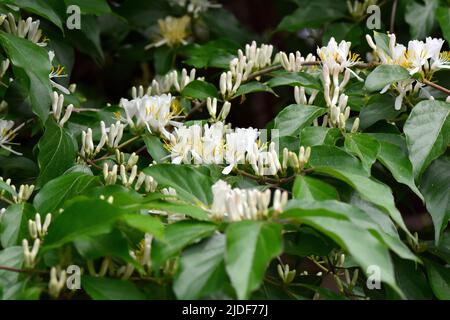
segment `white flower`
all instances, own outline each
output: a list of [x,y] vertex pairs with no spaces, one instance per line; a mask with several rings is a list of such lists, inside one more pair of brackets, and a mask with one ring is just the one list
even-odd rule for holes
[[10,146],[11,145],[18,144],[16,143],[11,142],[14,138],[16,135],[17,131],[21,129],[24,125],[24,123],[23,123],[14,129],[12,129],[14,125],[14,121],[10,120],[6,120],[0,119],[0,147],[12,153],[17,155],[21,155],[22,154],[18,152],[13,150]]
[[251,158],[256,157],[257,150],[255,150],[255,144],[259,136],[259,132],[258,129],[248,128],[237,128],[234,132],[226,133],[225,159],[228,166],[221,172],[224,174],[229,174],[238,164],[245,163],[246,155],[247,153]]
[[323,65],[327,65],[331,73],[332,73],[335,68],[338,68],[340,73],[345,69],[355,65],[359,60],[359,54],[352,54],[350,50],[351,42],[342,41],[338,44],[334,38],[332,37],[326,46],[317,49],[317,53]]
[[171,109],[174,98],[169,94],[164,94],[159,96],[150,96],[146,95],[131,100],[123,99],[120,102],[120,106],[125,110],[126,116],[126,120],[131,127],[137,127],[139,128],[146,127],[149,132],[160,132],[167,140],[170,136],[170,133],[166,130],[166,126],[170,125],[177,126],[180,124],[172,120],[177,117]]
[[[56,88],[65,94],[70,95],[70,91],[66,88],[53,80],[51,79],[58,78],[67,77],[67,76],[64,72],[64,67],[60,65],[59,65],[55,68],[52,64],[50,75],[49,73],[49,78],[52,86]],[[53,61],[55,56],[54,51],[49,51],[48,54],[51,65]]]
[[20,19],[17,23],[12,13],[8,13],[8,15],[1,15],[0,21],[0,25],[4,24],[3,25],[6,32],[17,36],[21,38],[25,38],[30,41],[40,46],[45,46],[47,45],[45,41],[40,41],[42,36],[42,31],[43,30],[39,29],[40,22],[39,20],[33,21],[31,17],[30,17],[25,20]]

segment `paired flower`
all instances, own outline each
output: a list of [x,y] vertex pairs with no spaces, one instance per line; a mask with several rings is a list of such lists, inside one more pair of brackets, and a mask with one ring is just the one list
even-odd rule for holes
[[15,137],[18,130],[19,130],[24,126],[24,122],[13,130],[14,125],[14,121],[10,120],[6,120],[0,119],[0,148],[2,148],[14,154],[18,155],[22,155],[22,154],[18,152],[13,150],[10,146],[11,145],[17,145],[17,143],[10,142],[15,138]]
[[53,66],[53,61],[55,57],[55,55],[54,51],[49,51],[48,54],[51,65],[52,63],[51,71],[49,75],[50,82],[53,87],[68,95],[71,93],[68,89],[54,81],[53,79],[67,77],[67,74],[64,73],[64,67],[60,65],[56,67]]

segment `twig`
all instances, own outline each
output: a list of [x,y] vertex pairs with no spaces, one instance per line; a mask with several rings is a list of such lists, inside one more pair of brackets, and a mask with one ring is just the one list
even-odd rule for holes
[[448,95],[450,95],[450,90],[435,83],[426,79],[422,79],[421,82],[438,90],[447,94]]
[[392,11],[391,9],[390,26],[390,32],[391,34],[395,32],[395,23],[396,15],[398,0],[393,0]]
[[0,270],[2,270],[19,273],[30,273],[43,274],[47,274],[50,272],[43,270],[25,269],[21,269],[5,266],[0,265]]

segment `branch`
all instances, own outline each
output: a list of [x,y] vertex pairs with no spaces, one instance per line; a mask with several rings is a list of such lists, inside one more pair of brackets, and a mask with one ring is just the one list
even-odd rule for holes
[[390,26],[390,33],[394,33],[395,29],[395,25],[396,13],[397,8],[398,0],[393,0],[392,11],[391,9]]
[[447,94],[448,95],[450,95],[450,90],[435,83],[426,79],[424,79],[420,80],[425,84],[434,88],[438,90]]
[[45,270],[24,269],[21,269],[5,266],[0,265],[0,270],[2,270],[19,273],[27,273],[44,274],[48,274],[49,272]]

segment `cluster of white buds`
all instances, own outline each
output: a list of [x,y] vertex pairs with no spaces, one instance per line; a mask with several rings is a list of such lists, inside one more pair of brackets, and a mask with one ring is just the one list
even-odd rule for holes
[[290,166],[296,173],[301,172],[306,164],[309,160],[311,153],[311,149],[309,146],[305,148],[304,146],[301,146],[298,155],[294,152],[290,151],[286,148],[283,149],[283,158],[282,167],[285,172]]
[[317,90],[311,90],[311,93],[309,99],[307,97],[305,91],[305,87],[301,86],[295,86],[294,89],[294,98],[296,103],[299,104],[308,105],[312,105],[319,91]]
[[231,107],[231,103],[227,101],[225,101],[220,112],[218,116],[217,115],[217,100],[216,98],[210,99],[212,98],[208,97],[206,102],[207,108],[213,122],[222,121],[220,122],[225,122],[226,118],[228,115],[230,111]]
[[67,279],[66,271],[59,268],[52,267],[50,271],[50,278],[48,286],[49,294],[51,297],[56,298],[59,296],[61,291],[64,287],[66,283],[66,277]]
[[142,172],[140,172],[134,187],[137,192],[141,187],[143,185],[146,193],[153,192],[155,192],[158,185],[156,181],[153,177]]
[[294,279],[296,274],[296,270],[290,270],[290,268],[288,264],[283,265],[279,264],[278,263],[277,268],[278,274],[284,284],[290,284]]
[[[348,96],[342,93],[339,100],[338,106],[331,106],[330,109],[329,117],[325,116],[324,119],[324,123],[327,119],[330,127],[335,127],[345,131],[347,121],[350,115],[350,107],[347,106]],[[352,134],[357,131],[359,127],[359,118],[357,117],[354,121],[351,130]]]
[[[194,67],[189,73],[184,67],[179,75],[177,70],[174,70],[161,77],[153,79],[150,86],[145,89],[142,85],[138,87],[133,86],[131,90],[131,94],[133,99],[140,98],[144,97],[145,95],[149,96],[154,95],[160,95],[165,93],[169,93],[173,89],[180,93],[189,83],[196,80],[196,70]],[[201,80],[204,78],[197,78],[197,80]]]
[[29,233],[32,239],[36,239],[39,238],[42,240],[47,233],[49,225],[50,225],[52,217],[51,212],[46,215],[43,225],[41,222],[41,217],[39,213],[36,213],[35,218],[34,220],[30,219],[28,221],[28,227]]
[[137,176],[137,165],[134,165],[131,169],[130,175],[128,177],[126,168],[124,164],[120,165],[120,175],[122,184],[126,187],[130,187],[134,182]]
[[39,20],[33,21],[31,17],[30,17],[25,20],[21,19],[16,23],[13,13],[8,13],[8,15],[0,15],[0,25],[4,24],[3,25],[6,32],[12,34],[21,38],[25,38],[34,43],[40,46],[46,46],[45,40],[40,42],[43,30],[39,29],[40,22]]
[[8,69],[10,64],[10,60],[8,59],[3,60],[0,64],[0,78],[2,78],[5,74]]
[[118,167],[117,165],[113,165],[112,169],[110,171],[108,165],[106,162],[103,165],[103,175],[105,182],[106,185],[112,185],[116,183],[117,179]]
[[24,263],[26,268],[33,268],[35,265],[36,261],[36,257],[38,253],[40,247],[41,241],[39,238],[35,239],[31,250],[30,250],[29,244],[27,239],[22,239],[22,245],[24,257]]
[[233,77],[236,78],[241,74],[241,80],[246,81],[251,72],[271,65],[272,61],[273,45],[262,44],[259,48],[254,40],[252,43],[245,46],[245,54],[240,48],[238,51],[238,57],[231,60],[229,66]]
[[[24,185],[20,185],[19,190],[16,195],[13,196],[13,199],[15,203],[25,203],[31,196],[34,190],[35,186],[34,185],[30,185],[26,184]],[[16,187],[13,185],[10,186],[16,191]]]
[[286,71],[293,72],[300,72],[303,67],[303,65],[308,64],[312,64],[316,61],[316,57],[312,54],[311,53],[309,54],[305,57],[303,57],[299,51],[296,51],[295,54],[291,52],[288,56],[286,53],[282,52],[279,53],[281,65]]
[[224,99],[226,100],[232,97],[236,93],[240,86],[242,82],[242,78],[243,74],[239,73],[234,80],[231,70],[226,72],[223,72],[220,77],[220,83],[219,81],[220,91]]
[[139,160],[139,156],[134,152],[130,155],[129,156],[127,161],[125,161],[125,154],[117,149],[116,150],[116,162],[119,164],[124,164],[127,170],[131,169],[133,166],[137,164]]
[[52,99],[52,113],[55,120],[59,125],[59,126],[63,127],[64,125],[69,119],[74,108],[75,107],[71,104],[67,106],[63,117],[61,118],[63,107],[64,99],[64,95],[62,94],[57,95],[59,94],[57,92],[53,92]]
[[97,145],[96,152],[94,153],[98,153],[101,149],[105,143],[110,148],[117,148],[123,136],[124,126],[120,121],[118,121],[114,124],[113,124],[108,128],[106,128],[105,124],[102,120],[101,123],[101,138],[99,144]]
[[[263,191],[256,189],[242,189],[236,188],[232,189],[230,185],[223,180],[219,180],[212,186],[213,198],[213,202],[210,213],[213,219],[220,220],[226,219],[230,221],[253,220],[260,220],[268,217],[269,207],[271,197],[271,193],[270,189]],[[274,204],[274,208],[277,212],[281,212],[288,200],[288,196],[285,190],[282,194],[278,189],[274,196],[273,202]]]
[[324,95],[325,101],[328,107],[335,106],[337,103],[340,95],[343,91],[350,78],[350,69],[346,69],[344,72],[344,76],[341,82],[339,79],[339,72],[340,74],[339,68],[335,68],[331,75],[328,65],[324,65],[322,70],[322,75],[324,90]]
[[282,170],[282,167],[277,153],[275,149],[275,142],[270,142],[268,150],[258,149],[258,144],[254,142],[253,148],[253,152],[247,152],[246,157],[247,162],[250,164],[255,174],[259,176],[270,175],[277,175],[278,172]]

